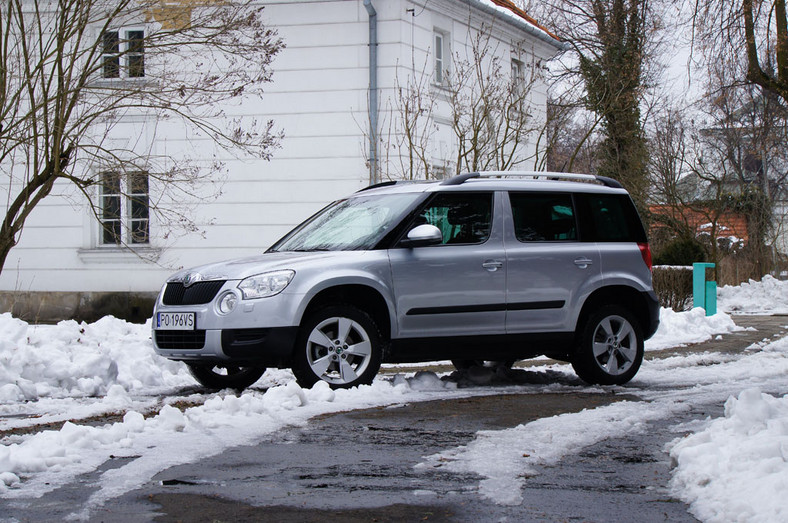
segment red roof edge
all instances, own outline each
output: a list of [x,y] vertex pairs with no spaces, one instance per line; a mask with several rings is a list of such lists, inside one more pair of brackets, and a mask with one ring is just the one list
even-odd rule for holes
[[510,0],[488,0],[501,7],[508,9],[528,22],[543,31],[548,35],[558,41],[562,41],[559,37],[542,25],[535,19],[526,13],[523,9],[519,7]]

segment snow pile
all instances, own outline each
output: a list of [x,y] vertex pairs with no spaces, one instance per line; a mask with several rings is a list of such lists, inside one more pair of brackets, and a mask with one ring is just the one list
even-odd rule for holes
[[751,280],[738,286],[725,286],[718,289],[718,309],[728,312],[751,314],[788,314],[788,281],[781,281],[769,275],[765,275],[760,282]]
[[700,520],[712,522],[743,521],[752,522],[788,521],[788,509],[784,494],[788,491],[788,396],[778,398],[762,393],[757,389],[746,389],[736,398],[732,397],[725,403],[725,417],[712,421],[706,429],[677,442],[671,450],[671,457],[677,465],[672,482],[673,491],[682,499],[691,504],[691,512]]
[[[314,416],[333,412],[445,397],[447,390],[456,389],[452,384],[443,384],[434,376],[422,375],[412,379],[398,379],[396,383],[380,380],[370,385],[347,390],[331,390],[327,383],[319,382],[310,389],[303,389],[294,381],[268,389],[265,393],[249,390],[239,396],[215,394],[201,405],[181,410],[168,405],[161,408],[157,415],[147,418],[135,411],[126,412],[122,421],[101,426],[77,425],[67,421],[60,429],[40,432],[13,443],[0,446],[0,496],[8,498],[40,496],[73,480],[77,475],[94,470],[109,459],[128,458],[130,463],[104,472],[98,483],[101,487],[88,504],[94,507],[118,495],[140,486],[158,472],[178,464],[191,462],[220,453],[227,448],[251,443],[270,433],[289,425],[301,425]],[[110,391],[114,394],[125,394],[123,388],[116,384]],[[432,394],[420,391],[425,388],[432,390]]]
[[64,321],[54,326],[44,325],[32,326],[5,313],[0,315],[0,403],[51,397],[55,398],[104,396],[113,385],[121,385],[126,391],[149,392],[156,388],[193,385],[194,381],[184,365],[161,358],[154,353],[150,336],[150,325],[136,325],[111,317],[106,317],[92,324]]
[[737,326],[728,314],[720,312],[712,316],[706,316],[703,308],[697,308],[683,312],[676,312],[671,309],[661,308],[660,313],[660,325],[653,337],[645,342],[645,350],[657,350],[681,346],[693,343],[699,343],[711,339],[715,335],[733,332],[743,329]]

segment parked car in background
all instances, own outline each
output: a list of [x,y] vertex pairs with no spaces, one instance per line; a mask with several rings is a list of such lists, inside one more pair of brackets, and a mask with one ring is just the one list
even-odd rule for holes
[[371,383],[382,362],[418,362],[450,359],[460,368],[487,361],[509,366],[518,360],[543,355],[570,362],[579,376],[588,383],[621,384],[632,380],[641,365],[644,341],[656,331],[660,309],[652,287],[650,251],[644,228],[628,193],[614,180],[598,176],[539,172],[485,172],[464,174],[443,181],[419,183],[384,182],[332,203],[294,229],[262,255],[183,270],[169,279],[158,298],[153,317],[154,350],[164,357],[185,362],[198,381],[208,388],[245,388],[259,379],[267,367],[291,368],[299,383],[307,388],[321,379],[336,388]]

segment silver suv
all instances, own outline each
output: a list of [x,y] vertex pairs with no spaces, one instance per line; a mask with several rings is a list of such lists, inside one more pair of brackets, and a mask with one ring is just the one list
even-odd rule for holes
[[181,271],[169,279],[158,298],[152,323],[155,352],[169,359],[184,361],[203,387],[243,389],[258,380],[267,367],[290,367],[301,385],[308,387],[322,379],[337,388],[371,383],[381,364],[450,359],[459,369],[487,361],[510,366],[517,360],[543,355],[572,363],[577,374],[588,383],[623,384],[636,375],[643,357],[643,343],[658,327],[659,307],[652,287],[651,256],[644,229],[628,193],[614,180],[598,176],[555,173],[484,172],[463,174],[438,183],[380,183],[329,205],[290,232],[260,256],[218,263]]

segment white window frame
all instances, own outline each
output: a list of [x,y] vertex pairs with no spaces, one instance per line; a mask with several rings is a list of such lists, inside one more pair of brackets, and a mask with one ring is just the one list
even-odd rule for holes
[[[102,57],[100,72],[101,79],[107,81],[132,80],[145,78],[145,28],[138,26],[127,26],[129,27],[113,28],[99,34]],[[112,49],[107,49],[107,35],[115,35],[115,41],[116,47]],[[108,74],[107,63],[111,60],[115,62],[115,69],[114,74]],[[138,50],[133,48],[132,41],[141,41],[142,47]],[[140,70],[136,71],[134,62],[138,62]],[[135,40],[141,32],[141,40]]]
[[434,69],[433,70],[433,84],[439,86],[446,86],[448,81],[447,77],[450,73],[451,69],[451,40],[449,32],[437,29],[434,29],[432,39],[433,51],[432,49]]
[[523,89],[525,86],[525,64],[523,61],[516,58],[511,58],[511,78],[514,85],[519,89]]
[[[122,246],[150,246],[150,182],[148,173],[141,171],[122,173],[115,171],[108,170],[100,173],[100,180],[98,188],[98,214],[99,222],[97,238],[97,245],[102,248],[116,248]],[[143,179],[144,183],[134,182]]]

